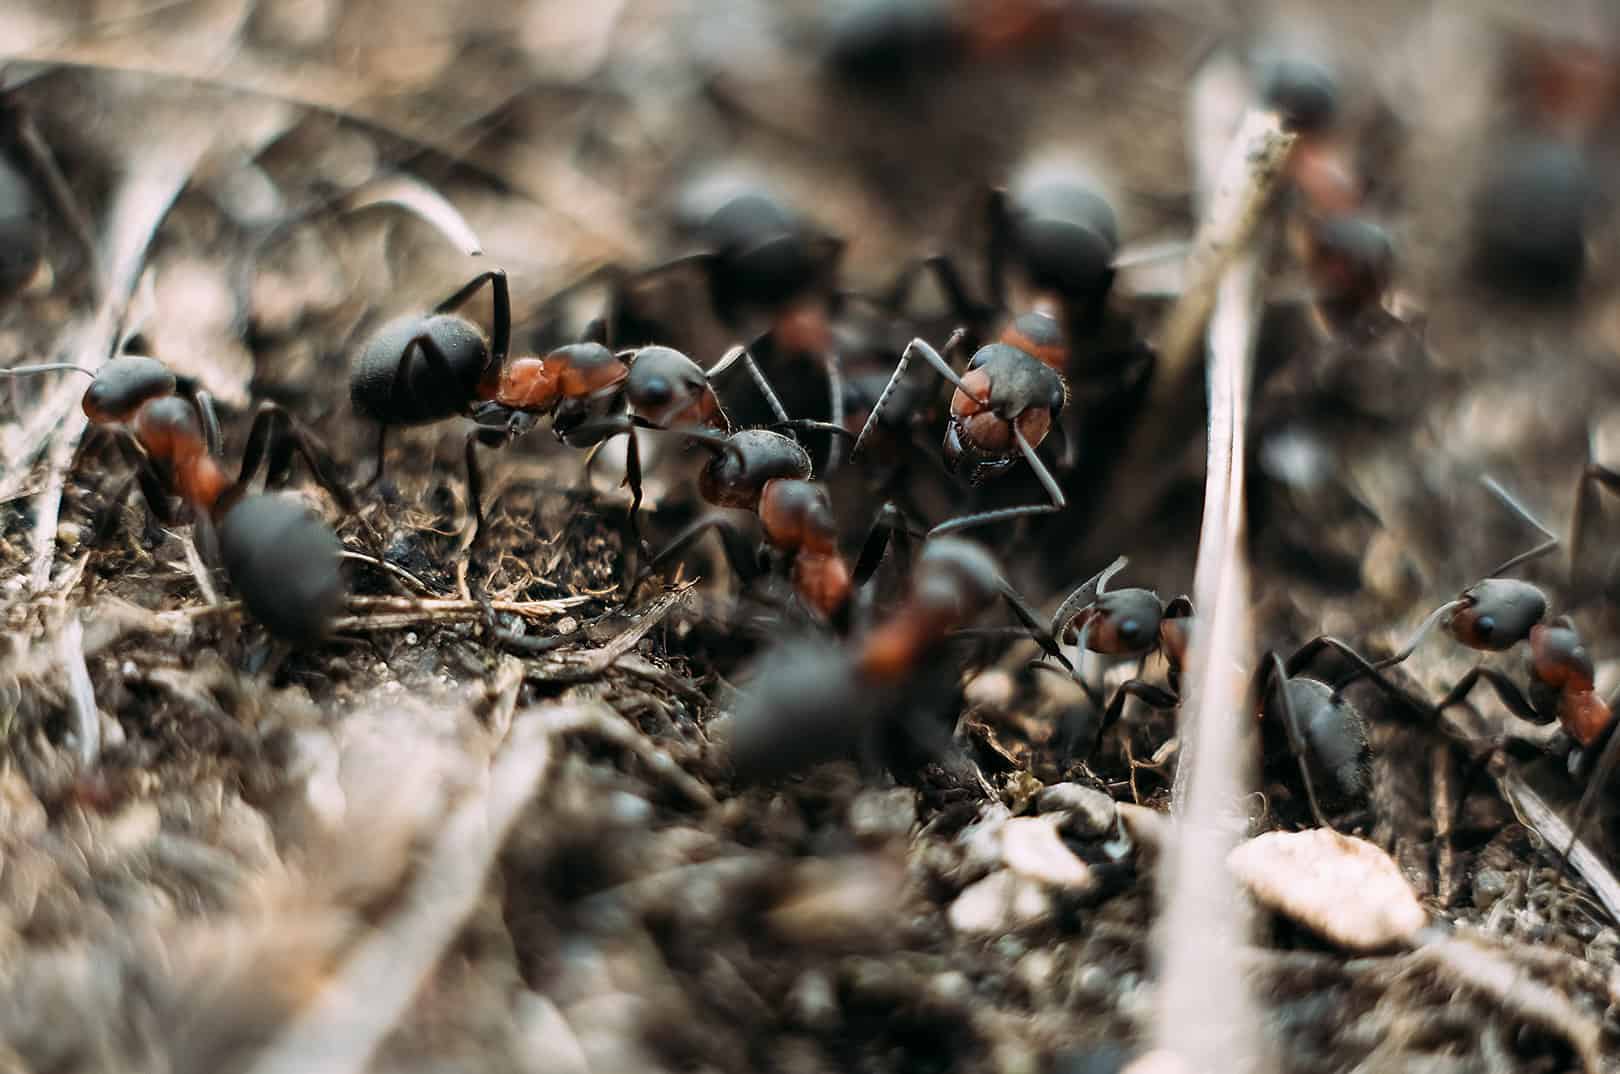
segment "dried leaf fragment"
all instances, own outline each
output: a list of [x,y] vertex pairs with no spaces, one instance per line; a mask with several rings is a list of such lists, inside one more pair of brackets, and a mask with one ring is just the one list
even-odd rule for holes
[[1390,855],[1371,843],[1324,828],[1295,832],[1268,832],[1239,845],[1228,856],[1228,866],[1259,903],[1309,928],[1342,947],[1359,951],[1377,950],[1410,942],[1427,923],[1427,915]]

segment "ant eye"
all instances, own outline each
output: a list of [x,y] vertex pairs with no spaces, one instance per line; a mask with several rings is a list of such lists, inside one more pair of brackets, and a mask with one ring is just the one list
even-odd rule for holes
[[646,379],[638,388],[638,393],[646,405],[653,406],[660,406],[668,403],[673,397],[673,388],[669,381],[662,377],[654,376]]
[[1125,619],[1119,625],[1119,634],[1126,642],[1134,644],[1141,640],[1142,625],[1137,619]]
[[1482,615],[1477,618],[1474,624],[1475,632],[1481,640],[1488,640],[1492,637],[1496,625],[1493,617],[1489,615]]

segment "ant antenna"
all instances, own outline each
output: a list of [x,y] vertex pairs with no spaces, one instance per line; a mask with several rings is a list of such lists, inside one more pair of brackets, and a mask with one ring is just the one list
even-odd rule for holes
[[744,364],[751,378],[771,409],[778,423],[785,425],[790,421],[790,417],[778,396],[753,357],[748,347],[738,344],[729,349],[716,364],[706,371],[706,375],[712,380],[740,359]]
[[1378,671],[1403,662],[1410,656],[1428,633],[1447,615],[1468,604],[1467,598],[1457,598],[1443,604],[1434,610],[1418,627],[1399,651],[1389,657],[1373,662],[1372,667]]
[[1051,620],[1050,633],[1055,637],[1084,608],[1095,602],[1096,598],[1104,594],[1109,580],[1123,570],[1129,563],[1128,557],[1122,555],[1102,570],[1071,592],[1058,607]]
[[1514,567],[1553,551],[1559,544],[1559,538],[1544,525],[1521,503],[1489,474],[1481,477],[1483,484],[1516,515],[1547,538],[1541,543],[1526,551],[1512,557],[1488,573],[1485,577],[1497,577]]
[[74,371],[87,375],[93,379],[96,375],[94,371],[83,366],[73,363],[50,363],[30,366],[22,366],[0,369],[0,375],[7,376],[17,376],[55,371]]

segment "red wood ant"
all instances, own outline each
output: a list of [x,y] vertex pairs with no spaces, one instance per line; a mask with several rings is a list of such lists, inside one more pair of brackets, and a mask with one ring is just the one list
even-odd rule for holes
[[1308,271],[1314,293],[1314,310],[1331,329],[1344,330],[1366,312],[1376,309],[1392,281],[1395,249],[1386,231],[1365,215],[1365,183],[1339,129],[1342,93],[1337,74],[1323,61],[1309,53],[1287,50],[1262,58],[1258,75],[1258,93],[1300,136],[1288,163],[1290,180],[1303,210],[1295,215],[1290,235],[1294,248]]
[[1494,479],[1487,477],[1483,482],[1515,514],[1543,534],[1545,540],[1505,561],[1488,575],[1433,611],[1398,652],[1375,663],[1379,670],[1404,662],[1433,628],[1442,624],[1458,642],[1481,652],[1506,651],[1527,640],[1531,646],[1529,697],[1503,672],[1479,664],[1454,685],[1436,707],[1437,713],[1461,701],[1483,680],[1516,716],[1540,724],[1556,719],[1580,748],[1588,748],[1601,739],[1613,721],[1608,706],[1594,693],[1592,661],[1571,622],[1566,617],[1547,622],[1548,599],[1541,589],[1523,580],[1498,577],[1507,570],[1555,550],[1559,540]]
[[[1010,467],[1022,455],[1049,496],[1049,503],[1015,506],[968,514],[938,524],[928,533],[931,538],[972,526],[1061,511],[1068,505],[1060,486],[1036,452],[1066,400],[1067,388],[1062,375],[1041,357],[1050,354],[1060,333],[1054,317],[1032,312],[1013,321],[1005,338],[1019,341],[990,343],[972,357],[964,374],[958,375],[940,353],[919,337],[907,347],[850,451],[852,460],[858,454],[905,373],[913,354],[920,354],[935,371],[954,386],[943,450],[948,463],[975,484]],[[945,345],[946,352],[954,351],[965,333],[959,328]]]
[[1169,668],[1169,690],[1143,680],[1139,666],[1137,675],[1119,685],[1105,703],[1097,689],[1077,672],[1072,677],[1085,693],[1097,719],[1064,730],[1065,752],[1073,755],[1084,740],[1080,756],[1089,756],[1103,735],[1121,716],[1127,698],[1134,696],[1156,710],[1175,709],[1179,704],[1179,673],[1183,667],[1193,619],[1193,604],[1185,594],[1163,603],[1155,592],[1141,588],[1108,590],[1107,583],[1127,566],[1128,559],[1122,556],[1069,593],[1052,616],[1048,635],[1083,650],[1120,658],[1140,658],[1142,665],[1156,651],[1164,652]]
[[748,781],[774,778],[820,762],[854,753],[868,770],[877,770],[895,733],[930,757],[943,754],[951,734],[937,719],[937,694],[955,687],[955,671],[939,660],[951,636],[976,618],[999,592],[1030,631],[1041,631],[1025,604],[1003,579],[993,557],[978,543],[949,537],[927,541],[916,560],[906,595],[895,609],[857,640],[840,647],[808,637],[779,645],[757,662],[750,689],[744,692],[730,719],[729,749],[737,774]]
[[303,457],[315,477],[346,513],[356,510],[353,496],[337,477],[329,452],[300,424],[275,403],[262,403],[252,422],[237,480],[229,479],[219,458],[220,435],[217,418],[207,393],[182,380],[155,358],[120,354],[93,371],[69,363],[28,366],[2,371],[11,376],[72,369],[93,377],[82,401],[83,410],[93,425],[111,430],[133,473],[114,494],[94,530],[98,542],[109,536],[125,500],[138,482],[151,514],[166,525],[173,519],[168,497],[178,496],[196,512],[205,549],[216,545],[227,572],[251,614],[280,639],[301,644],[321,640],[344,594],[338,567],[340,544],[328,524],[294,501],[269,494],[247,495],[248,484],[264,462],[267,488],[285,480],[295,451]]
[[[820,429],[847,436],[844,428],[819,421],[790,419],[775,392],[744,347],[735,347],[707,374],[711,377],[739,359],[745,364],[778,420],[775,429],[746,429],[716,436],[685,428],[677,431],[715,453],[699,475],[698,489],[704,501],[716,507],[744,509],[755,514],[761,525],[764,548],[785,556],[790,563],[794,587],[805,605],[827,618],[844,607],[854,582],[849,567],[838,547],[839,531],[826,487],[813,479],[813,460],[791,432],[797,429]],[[732,569],[745,584],[759,575],[758,557],[746,548],[731,518],[715,514],[700,519],[673,538],[665,548],[651,558],[643,574],[652,571],[711,529],[719,533]],[[725,422],[716,400],[713,413]]]
[[[538,419],[549,415],[558,438],[578,447],[593,446],[618,433],[631,432],[626,479],[634,495],[628,518],[639,539],[638,513],[642,494],[639,454],[633,429],[660,427],[677,420],[724,427],[727,421],[703,371],[684,355],[665,346],[615,353],[598,340],[561,346],[543,356],[509,358],[511,335],[510,297],[505,271],[497,269],[479,274],[426,314],[406,314],[379,327],[356,358],[351,370],[351,402],[357,414],[378,422],[377,469],[368,484],[375,483],[383,473],[387,430],[392,426],[430,424],[459,414],[476,422],[467,438],[465,452],[469,499],[475,521],[472,545],[483,537],[485,518],[476,447],[504,447],[530,430]],[[454,312],[487,284],[493,299],[492,331],[488,339],[474,323]],[[611,414],[620,404],[629,404],[629,413]]]

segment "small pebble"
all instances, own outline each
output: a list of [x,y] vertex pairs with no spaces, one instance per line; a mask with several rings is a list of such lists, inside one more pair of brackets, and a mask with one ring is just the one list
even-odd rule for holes
[[849,809],[849,826],[857,837],[875,842],[907,837],[917,820],[916,795],[910,788],[899,787],[887,790],[872,790],[861,793],[852,802]]
[[79,544],[81,536],[81,529],[77,524],[70,522],[64,522],[59,525],[57,531],[57,539],[59,543],[67,547],[74,547]]
[[951,926],[957,931],[970,935],[991,936],[1039,924],[1048,918],[1053,907],[1046,888],[1038,882],[1024,879],[1009,871],[1002,871],[985,878],[968,887],[952,904],[947,915]]
[[1043,790],[1036,798],[1037,810],[1042,813],[1064,812],[1069,814],[1062,826],[1065,833],[1084,838],[1096,838],[1111,834],[1115,825],[1116,805],[1112,797],[1101,791],[1072,782],[1052,784]]
[[557,635],[569,635],[575,632],[578,628],[578,620],[571,616],[565,616],[557,621],[555,627]]
[[418,643],[418,636],[414,631],[406,633],[404,640],[407,645],[413,646]]
[[1506,891],[1508,884],[1508,877],[1497,869],[1481,869],[1474,878],[1472,900],[1476,908],[1483,910],[1488,909],[1495,904]]
[[840,1027],[841,1019],[836,993],[829,975],[817,970],[809,970],[800,974],[786,996],[788,1013],[795,1023],[809,1029],[824,1032],[834,1032]]

